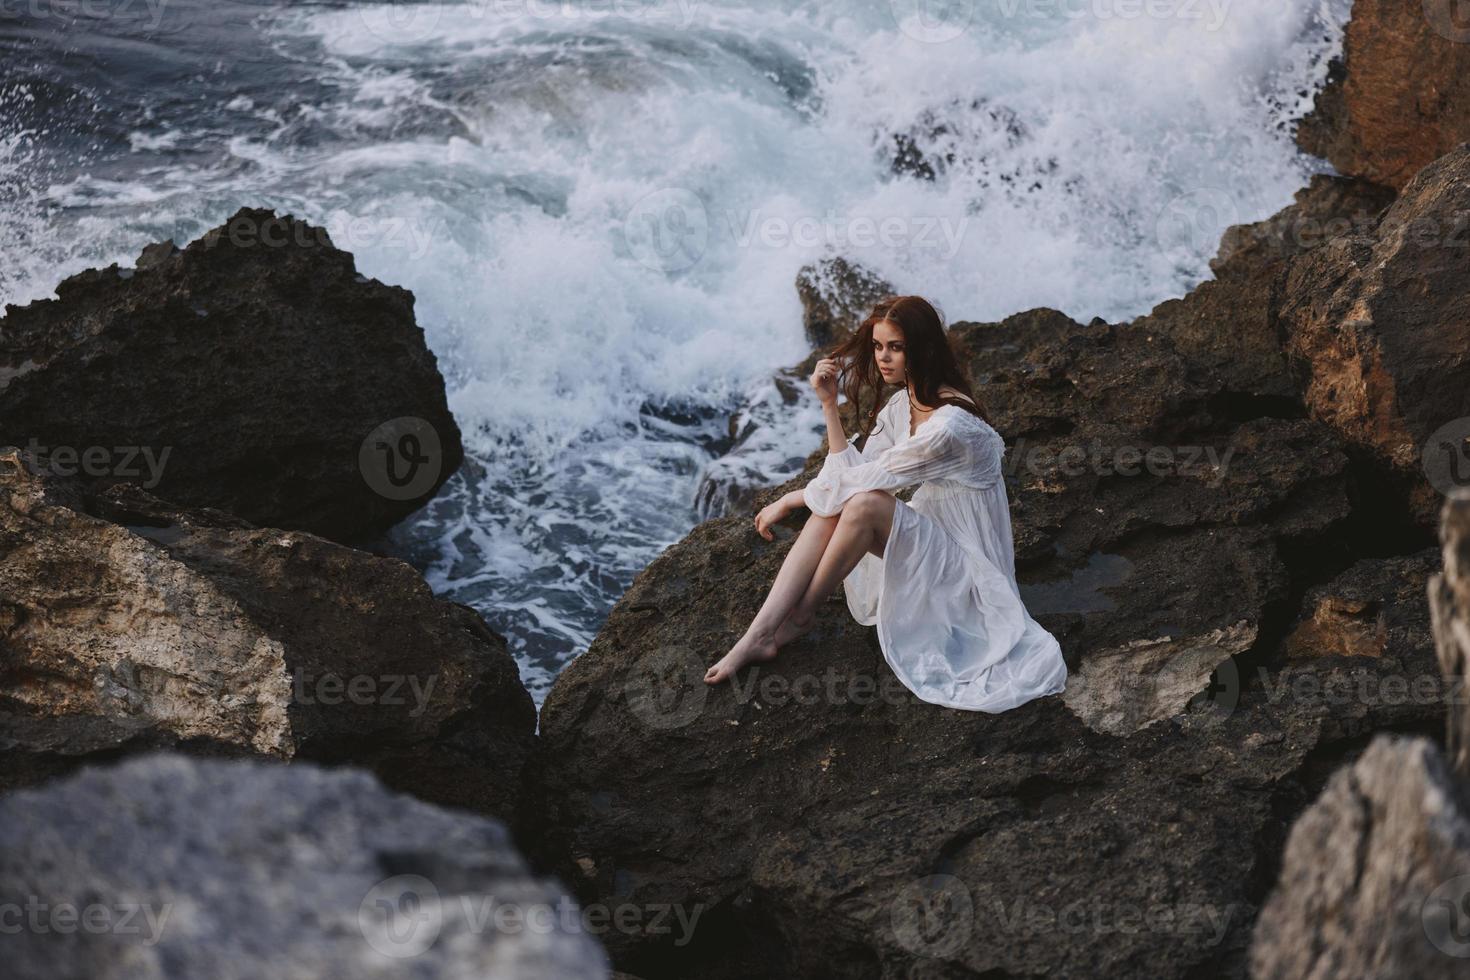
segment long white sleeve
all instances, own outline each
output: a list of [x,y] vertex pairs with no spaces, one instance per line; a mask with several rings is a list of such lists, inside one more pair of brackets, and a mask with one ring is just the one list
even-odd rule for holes
[[831,516],[839,512],[850,497],[859,492],[872,489],[893,490],[932,479],[940,479],[969,473],[973,469],[966,441],[936,419],[936,424],[924,425],[918,434],[901,443],[876,452],[874,456],[857,465],[842,465],[852,461],[833,462],[848,451],[857,455],[850,445],[843,453],[829,455],[821,471],[802,491],[805,505],[817,516]]
[[831,469],[849,468],[873,461],[884,451],[896,443],[896,426],[892,415],[893,399],[879,412],[876,429],[869,434],[861,451],[857,450],[849,440],[841,452],[835,453],[829,452],[814,482],[819,479]]

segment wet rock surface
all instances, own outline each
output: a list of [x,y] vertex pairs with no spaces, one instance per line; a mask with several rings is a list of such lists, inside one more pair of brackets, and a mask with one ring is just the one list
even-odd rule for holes
[[803,324],[807,339],[814,348],[831,347],[846,338],[864,318],[877,300],[894,293],[893,287],[873,272],[842,257],[823,260],[802,268],[796,279],[796,289],[803,308]]
[[462,457],[460,433],[447,408],[443,378],[414,318],[412,293],[358,275],[351,255],[334,248],[324,230],[265,210],[246,208],[180,251],[167,241],[144,249],[136,268],[89,269],[60,283],[56,299],[8,307],[0,321],[0,443],[24,447],[49,457],[56,471],[102,484],[132,482],[182,505],[223,509],[258,525],[305,530],[343,541],[367,538],[421,506],[458,467]]

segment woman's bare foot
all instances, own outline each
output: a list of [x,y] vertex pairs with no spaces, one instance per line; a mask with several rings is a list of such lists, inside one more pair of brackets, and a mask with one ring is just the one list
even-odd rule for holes
[[799,637],[810,631],[815,624],[815,616],[800,620],[793,611],[782,623],[775,633],[774,642],[776,647],[782,647]]
[[707,684],[717,684],[731,677],[742,667],[751,662],[772,660],[777,654],[777,645],[769,636],[761,637],[747,633],[726,655],[708,669],[704,679]]

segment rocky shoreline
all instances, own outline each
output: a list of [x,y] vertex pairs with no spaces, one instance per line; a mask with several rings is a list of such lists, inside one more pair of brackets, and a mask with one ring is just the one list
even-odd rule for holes
[[[1438,0],[1419,19],[1379,0],[1357,0],[1343,58],[1298,140],[1334,163],[1275,217],[1225,233],[1210,282],[1127,323],[1079,323],[1051,309],[951,329],[1006,443],[1018,575],[1029,610],[1061,641],[1072,675],[1066,692],[993,717],[924,705],[894,682],[874,638],[835,596],[813,632],[733,685],[711,690],[699,678],[748,623],[803,517],[792,516],[769,543],[750,532],[748,512],[812,478],[826,447],[788,484],[755,492],[709,490],[730,512],[702,523],[642,571],[537,715],[502,639],[470,608],[436,598],[413,568],[358,546],[429,500],[462,461],[461,439],[407,291],[364,278],[319,228],[249,208],[185,248],[151,245],[132,269],[88,270],[0,319],[0,901],[172,910],[149,942],[120,930],[26,929],[15,975],[190,977],[231,959],[273,976],[566,976],[703,977],[1460,975],[1470,872],[1470,718],[1463,706],[1470,604],[1470,399],[1470,47],[1435,30]],[[813,347],[830,347],[885,282],[840,258],[805,271],[797,282]],[[477,914],[495,900],[522,916],[517,929]],[[546,929],[525,928],[527,909],[554,909]]]

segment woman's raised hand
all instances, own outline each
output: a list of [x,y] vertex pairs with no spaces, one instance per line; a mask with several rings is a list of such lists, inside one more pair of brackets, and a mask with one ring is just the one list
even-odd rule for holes
[[838,369],[836,361],[831,358],[823,358],[817,362],[810,380],[812,386],[815,390],[820,400],[824,405],[837,398],[837,381]]

